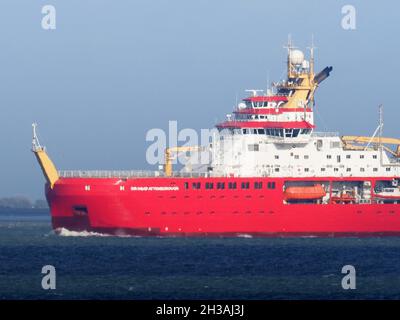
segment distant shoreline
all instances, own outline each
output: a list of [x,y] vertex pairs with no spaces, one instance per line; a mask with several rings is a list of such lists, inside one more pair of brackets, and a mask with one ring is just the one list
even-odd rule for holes
[[47,208],[16,208],[0,207],[0,214],[10,214],[14,213],[19,214],[49,214],[49,209]]

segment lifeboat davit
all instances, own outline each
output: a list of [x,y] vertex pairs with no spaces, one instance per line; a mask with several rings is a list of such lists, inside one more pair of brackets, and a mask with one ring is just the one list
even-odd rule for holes
[[323,186],[319,184],[315,184],[317,185],[309,186],[295,186],[287,187],[285,191],[284,192],[284,198],[287,200],[312,200],[319,199],[325,196],[326,192]]

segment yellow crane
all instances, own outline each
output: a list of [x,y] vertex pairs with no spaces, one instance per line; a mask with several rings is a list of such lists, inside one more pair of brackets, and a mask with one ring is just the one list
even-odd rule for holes
[[169,177],[172,176],[172,172],[173,170],[172,165],[173,161],[177,156],[179,153],[186,152],[199,151],[203,149],[203,147],[201,146],[177,146],[175,147],[166,148],[165,151],[165,166],[164,168],[165,176]]
[[36,131],[37,124],[33,122],[32,127],[33,131],[32,150],[35,155],[38,162],[49,185],[52,190],[54,185],[59,179],[59,175],[57,170],[54,164],[47,154],[45,148],[40,145],[39,140],[37,136]]
[[[344,144],[345,149],[353,150],[357,150],[370,149],[368,146],[366,147],[358,145],[354,145],[354,143],[359,144],[365,144],[382,145],[382,148],[390,153],[396,157],[400,157],[400,139],[395,138],[381,137],[356,136],[355,136],[342,136],[341,139]],[[396,145],[397,147],[395,151],[384,145]]]

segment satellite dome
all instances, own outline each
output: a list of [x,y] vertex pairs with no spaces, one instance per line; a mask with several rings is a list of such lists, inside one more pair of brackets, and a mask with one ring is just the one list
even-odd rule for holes
[[303,63],[304,59],[304,53],[302,51],[298,50],[292,50],[290,53],[290,60],[292,64],[297,65],[301,65]]

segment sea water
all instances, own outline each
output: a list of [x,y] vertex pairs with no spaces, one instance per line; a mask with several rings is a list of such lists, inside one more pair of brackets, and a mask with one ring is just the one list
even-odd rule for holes
[[[374,238],[319,238],[313,237],[291,238],[254,238],[244,235],[234,238],[208,238],[118,237],[86,232],[79,233],[63,230],[57,236],[51,229],[49,214],[46,210],[1,210],[0,215],[0,299],[400,299],[400,237]],[[43,290],[41,283],[44,276],[41,272],[44,265],[54,266],[56,273],[56,290]],[[341,272],[344,265],[353,265],[356,271],[356,289],[342,289],[342,278],[347,275]]]

